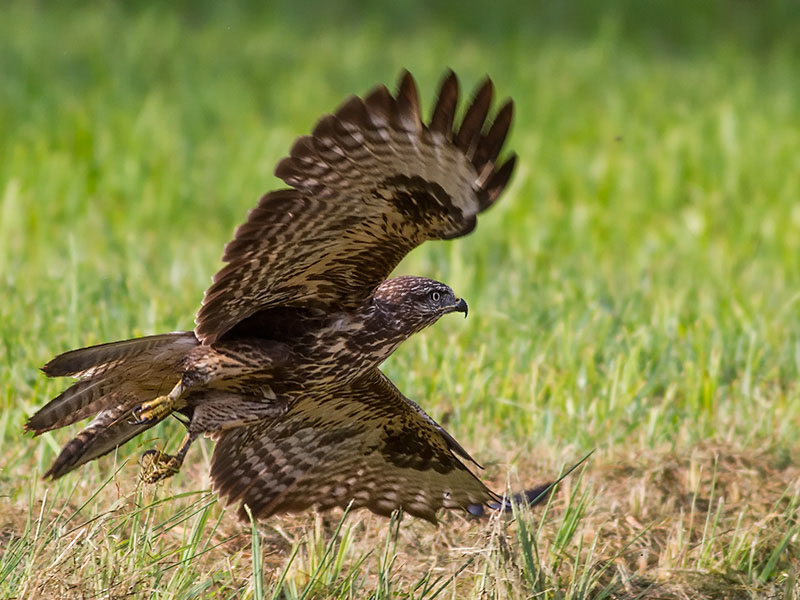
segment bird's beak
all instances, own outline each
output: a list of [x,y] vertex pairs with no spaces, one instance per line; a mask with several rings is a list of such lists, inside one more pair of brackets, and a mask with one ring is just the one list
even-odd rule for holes
[[466,319],[468,312],[468,305],[464,299],[459,299],[457,303],[452,307],[452,312],[460,312],[464,313]]

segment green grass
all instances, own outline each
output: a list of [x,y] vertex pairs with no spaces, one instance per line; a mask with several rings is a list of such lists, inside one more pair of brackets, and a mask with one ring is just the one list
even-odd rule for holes
[[[0,597],[313,598],[379,598],[800,597],[800,468],[800,76],[800,10],[794,2],[612,2],[482,3],[282,4],[242,6],[224,3],[4,3],[0,30]],[[487,466],[486,476],[501,490],[546,481],[590,448],[598,449],[581,475],[567,478],[548,507],[476,523],[451,514],[439,530],[405,517],[391,522],[363,514],[279,517],[251,529],[224,512],[207,491],[210,444],[196,444],[183,473],[160,489],[141,488],[135,483],[136,457],[157,438],[175,443],[181,431],[173,423],[52,485],[38,479],[74,429],[29,439],[21,434],[25,418],[63,388],[36,369],[67,348],[188,327],[230,234],[261,194],[279,185],[271,171],[295,139],[349,94],[394,81],[402,66],[416,75],[427,108],[444,67],[454,67],[467,90],[488,72],[500,95],[516,99],[516,118],[510,145],[521,159],[510,189],[469,238],[421,247],[399,269],[441,279],[470,301],[469,320],[447,319],[404,345],[384,366],[387,373]]]

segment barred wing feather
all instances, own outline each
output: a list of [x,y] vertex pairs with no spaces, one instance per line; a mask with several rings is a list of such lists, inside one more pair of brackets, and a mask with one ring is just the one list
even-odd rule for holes
[[510,100],[500,109],[491,124],[486,124],[493,88],[488,78],[479,88],[458,129],[453,126],[459,91],[455,75],[451,72],[444,78],[430,124],[422,123],[416,85],[410,74],[403,73],[396,97],[381,85],[363,99],[352,96],[335,114],[322,117],[311,135],[298,138],[289,155],[276,167],[276,175],[292,187],[265,195],[226,247],[223,259],[227,264],[215,276],[196,318],[196,335],[204,344],[212,344],[243,319],[267,308],[288,307],[348,310],[362,303],[410,250],[429,239],[448,239],[467,234],[475,227],[477,214],[491,206],[509,180],[514,164],[513,156],[500,166],[496,162],[511,123],[512,107]]

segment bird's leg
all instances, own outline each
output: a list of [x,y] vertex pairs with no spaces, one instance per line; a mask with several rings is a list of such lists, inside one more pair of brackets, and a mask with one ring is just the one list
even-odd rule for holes
[[142,403],[132,411],[134,419],[133,424],[145,424],[154,423],[167,416],[175,410],[183,407],[184,403],[178,401],[186,390],[183,382],[183,377],[167,395],[160,396],[150,401]]
[[187,432],[176,455],[171,455],[156,449],[146,451],[142,456],[140,460],[140,464],[141,468],[139,477],[141,481],[148,484],[152,484],[172,476],[178,473],[181,467],[188,450],[193,441],[197,438],[198,433]]

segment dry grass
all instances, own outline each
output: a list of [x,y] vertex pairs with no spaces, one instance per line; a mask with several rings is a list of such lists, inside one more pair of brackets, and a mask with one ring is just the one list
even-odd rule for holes
[[[0,25],[0,512],[0,598],[540,598],[800,598],[798,528],[800,409],[800,77],[800,44],[796,1],[630,0],[483,3],[470,0],[243,4],[212,2],[41,4],[24,0],[4,3]],[[207,492],[210,444],[193,445],[185,471],[161,488],[139,488],[135,460],[154,440],[122,448],[118,457],[99,460],[50,485],[38,478],[75,428],[28,439],[21,434],[25,418],[64,388],[36,370],[56,353],[84,345],[188,327],[226,241],[261,193],[276,187],[271,168],[322,112],[406,67],[417,76],[426,108],[444,66],[454,67],[467,90],[486,73],[517,103],[510,147],[519,154],[518,170],[505,197],[464,241],[426,245],[401,264],[402,271],[444,280],[470,302],[470,319],[445,320],[403,345],[384,366],[392,381],[445,425],[486,468],[495,488],[515,490],[548,480],[587,451],[598,448],[583,471],[566,478],[549,506],[476,521],[448,513],[439,528],[407,518],[391,522],[363,513],[269,519],[254,529],[227,516]],[[152,430],[159,443],[178,444],[180,427],[173,423]]]
[[[364,512],[274,518],[258,527],[258,545],[265,598],[275,589],[287,597],[429,597],[548,598],[711,598],[796,597],[800,590],[795,574],[800,572],[800,469],[768,449],[756,451],[708,442],[678,454],[665,448],[636,453],[613,451],[596,453],[581,474],[565,479],[548,506],[479,520],[448,512],[438,528],[409,518],[391,522]],[[95,497],[87,497],[79,481],[49,489],[32,481],[27,496],[0,504],[0,529],[5,549],[2,577],[20,581],[15,598],[242,597],[254,594],[252,530],[221,509],[207,492],[178,492],[204,481],[207,466],[201,462],[189,466],[181,478],[163,488],[143,488],[135,483],[133,464],[117,470]],[[535,473],[540,462],[516,461],[518,470]],[[69,496],[86,498],[80,504]]]

